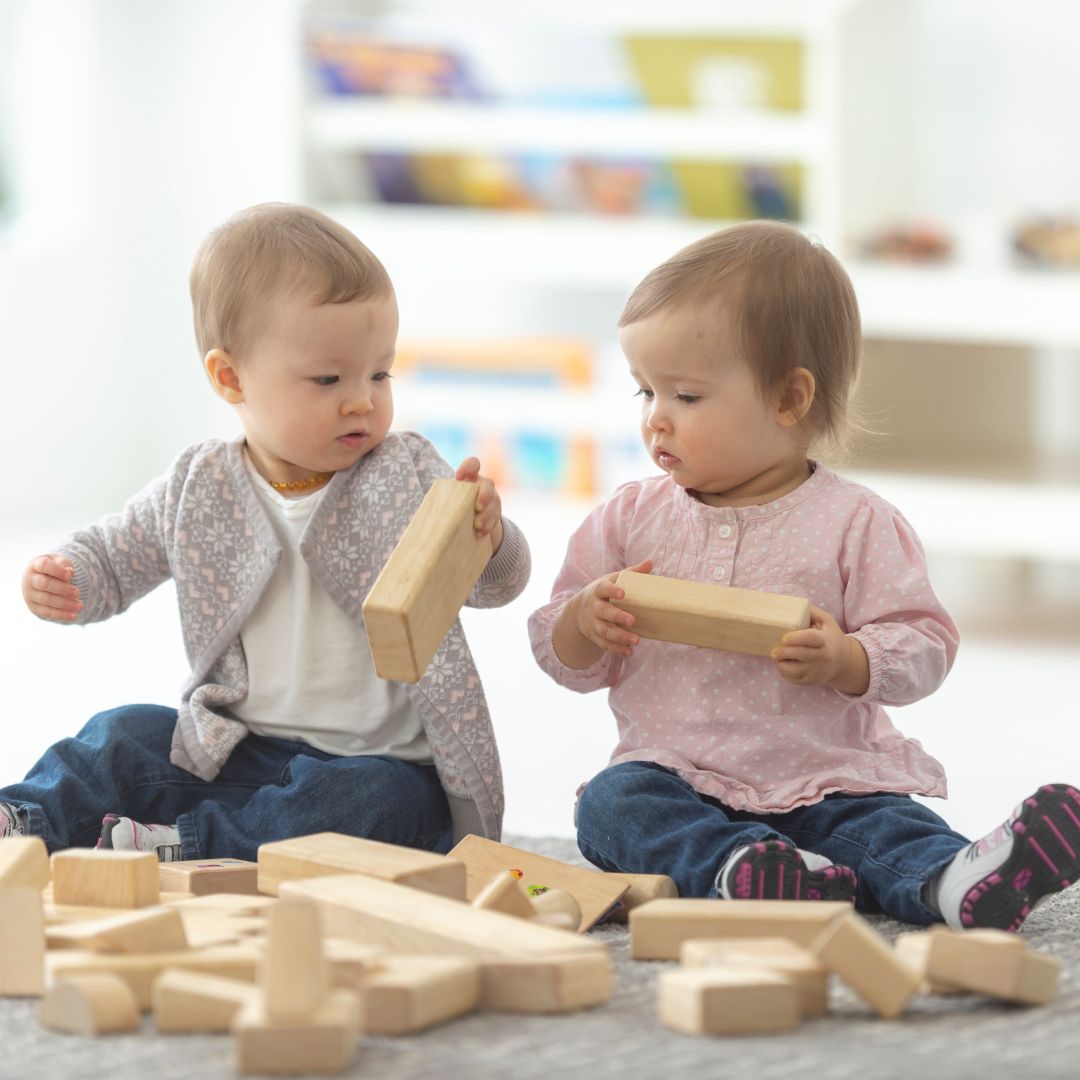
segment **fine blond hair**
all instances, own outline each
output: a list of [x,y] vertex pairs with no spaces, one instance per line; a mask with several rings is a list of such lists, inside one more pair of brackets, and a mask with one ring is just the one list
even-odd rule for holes
[[262,305],[284,291],[306,296],[315,304],[338,303],[393,295],[391,280],[380,260],[351,232],[316,209],[283,203],[258,204],[236,213],[208,235],[196,253],[190,275],[190,285],[196,341],[202,357],[216,347],[239,359],[250,341],[253,322]]
[[861,344],[861,324],[857,301],[849,277],[837,259],[821,243],[806,237],[795,227],[775,221],[750,221],[721,230],[685,247],[649,273],[632,292],[618,321],[620,327],[640,321],[663,309],[691,304],[731,321],[740,354],[753,373],[759,390],[766,400],[780,400],[791,369],[804,367],[815,377],[815,395],[810,409],[803,421],[812,440],[824,440],[840,450],[851,422],[849,410],[859,371]]

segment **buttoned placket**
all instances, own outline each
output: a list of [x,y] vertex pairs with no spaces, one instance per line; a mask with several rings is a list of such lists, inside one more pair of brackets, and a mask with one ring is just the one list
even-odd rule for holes
[[724,515],[730,514],[731,519],[711,524],[712,542],[709,547],[711,565],[708,572],[714,582],[718,584],[730,584],[734,570],[734,562],[738,539],[738,530],[733,511],[727,510]]

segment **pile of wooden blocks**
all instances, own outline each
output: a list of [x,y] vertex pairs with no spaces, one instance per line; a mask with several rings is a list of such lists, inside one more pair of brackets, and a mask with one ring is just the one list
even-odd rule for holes
[[634,958],[680,960],[681,968],[661,974],[659,982],[659,1016],[664,1025],[689,1034],[732,1034],[786,1031],[828,1010],[828,978],[838,976],[882,1018],[899,1017],[918,993],[981,994],[1020,1005],[1047,1004],[1056,994],[1061,965],[1055,957],[1031,951],[1018,935],[995,930],[954,931],[943,927],[902,934],[892,946],[845,902],[663,900],[642,906],[630,913],[631,949]]
[[159,1032],[230,1032],[240,1073],[332,1073],[348,1068],[363,1034],[404,1035],[477,1011],[559,1014],[604,1003],[613,991],[608,945],[584,935],[600,918],[629,918],[632,957],[682,961],[682,966],[659,975],[660,1021],[682,1032],[720,1034],[785,1030],[828,1009],[827,979],[837,974],[884,1017],[897,1017],[918,992],[977,993],[1028,1005],[1048,1002],[1056,992],[1060,962],[1029,950],[1021,937],[996,931],[907,933],[890,946],[845,902],[680,900],[669,877],[599,873],[470,835],[446,856],[328,833],[263,844],[256,863],[228,859],[161,864],[149,853],[73,849],[48,855],[40,837],[0,839],[0,996],[40,997],[39,1020],[47,1029],[91,1035],[138,1030],[143,1012],[151,1012]]

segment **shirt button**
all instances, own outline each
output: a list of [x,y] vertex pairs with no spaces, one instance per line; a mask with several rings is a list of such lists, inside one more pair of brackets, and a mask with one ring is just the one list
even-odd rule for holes
[[718,535],[723,539],[728,539],[732,534],[733,530],[731,526],[727,524],[724,524],[718,527]]
[[713,571],[713,577],[718,580],[724,579],[726,575],[726,569],[722,566],[717,566]]

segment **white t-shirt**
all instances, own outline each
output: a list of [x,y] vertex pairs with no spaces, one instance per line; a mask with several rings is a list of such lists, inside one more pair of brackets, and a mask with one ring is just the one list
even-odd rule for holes
[[240,635],[247,662],[250,693],[230,709],[254,734],[304,741],[325,752],[342,756],[387,755],[411,761],[430,762],[432,757],[421,716],[400,684],[376,676],[365,632],[330,597],[314,577],[299,551],[300,538],[325,490],[288,498],[274,490],[257,472],[245,453],[249,474],[283,548],[283,555],[264,593]]

